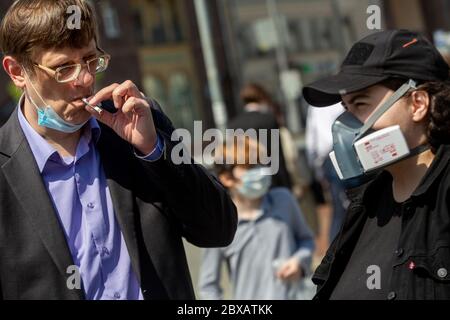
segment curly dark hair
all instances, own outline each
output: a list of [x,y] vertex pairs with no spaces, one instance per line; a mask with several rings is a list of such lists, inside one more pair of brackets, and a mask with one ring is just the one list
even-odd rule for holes
[[[450,144],[450,80],[446,81],[438,81],[426,82],[419,84],[416,90],[422,90],[427,92],[430,98],[430,103],[428,115],[428,122],[426,135],[432,151],[434,154],[440,146],[446,144]],[[401,85],[407,81],[407,79],[401,79],[393,78],[385,81],[380,84],[394,91],[398,89]],[[407,97],[413,92],[411,91],[404,97]]]
[[418,89],[426,91],[430,97],[430,105],[428,115],[429,124],[428,122],[427,133],[428,141],[431,146],[433,152],[435,153],[439,146],[445,144],[450,144],[450,81],[427,82],[419,86]]

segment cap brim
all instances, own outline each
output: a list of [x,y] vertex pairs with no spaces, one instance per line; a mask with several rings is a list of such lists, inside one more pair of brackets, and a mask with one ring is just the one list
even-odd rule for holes
[[317,107],[324,107],[333,105],[341,101],[341,96],[343,95],[361,90],[383,81],[389,78],[389,76],[383,75],[367,75],[343,73],[341,73],[317,81],[304,87],[303,92],[304,99],[311,105]]

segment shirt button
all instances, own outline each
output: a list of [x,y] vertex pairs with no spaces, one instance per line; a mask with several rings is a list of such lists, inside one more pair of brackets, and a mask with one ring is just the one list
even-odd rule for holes
[[120,299],[121,295],[117,292],[115,293],[114,294],[114,298],[116,299]]
[[109,255],[109,251],[106,247],[102,247],[101,256]]
[[401,257],[404,253],[404,249],[402,248],[400,248],[396,250],[395,253],[398,257]]
[[90,209],[92,209],[96,206],[92,203],[88,203],[87,207]]
[[395,292],[390,292],[388,295],[387,299],[390,300],[394,300],[396,297],[397,296]]
[[78,173],[74,173],[76,174],[74,175],[75,177],[75,179],[78,183],[80,179],[80,175]]
[[437,275],[441,278],[445,278],[447,276],[448,272],[446,268],[441,268],[437,271]]

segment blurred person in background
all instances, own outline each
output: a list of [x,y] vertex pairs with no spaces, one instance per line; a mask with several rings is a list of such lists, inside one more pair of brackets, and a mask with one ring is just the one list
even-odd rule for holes
[[316,108],[309,106],[307,115],[306,128],[306,152],[309,166],[312,171],[312,177],[311,189],[314,193],[317,205],[317,212],[319,228],[316,252],[318,259],[322,259],[330,243],[338,233],[343,221],[348,203],[344,187],[332,165],[329,155],[333,148],[332,125],[338,116],[344,112],[343,104],[339,103],[327,108]]
[[[280,186],[288,188],[292,191],[304,213],[309,226],[313,228],[314,233],[317,233],[317,219],[314,207],[315,207],[313,196],[309,189],[309,173],[301,169],[299,154],[299,149],[292,135],[286,126],[283,112],[281,106],[273,100],[270,94],[262,85],[255,83],[249,83],[243,87],[240,93],[241,100],[244,105],[244,112],[231,121],[228,126],[230,128],[240,128],[244,130],[252,128],[257,129],[279,130],[279,172],[273,176],[272,182],[272,186]],[[272,153],[270,140],[267,147],[270,155]]]
[[212,248],[204,249],[200,273],[199,285],[200,295],[202,299],[223,299],[223,291],[220,284],[222,263],[226,263],[233,288],[233,298],[249,300],[268,299],[297,299],[302,297],[301,279],[310,274],[311,259],[314,248],[313,236],[292,193],[287,188],[279,187],[270,189],[271,181],[271,176],[265,167],[249,162],[251,152],[260,152],[263,147],[256,142],[247,138],[241,143],[224,144],[223,149],[218,152],[216,159],[232,158],[234,163],[238,163],[238,159],[244,159],[237,165],[217,165],[216,169],[220,180],[228,189],[238,211],[238,227],[236,235],[230,246],[223,248]]
[[[259,129],[273,130],[277,129],[279,130],[282,125],[282,112],[276,105],[266,90],[261,86],[257,84],[249,84],[243,87],[240,94],[241,101],[244,103],[244,108],[243,112],[229,122],[226,128],[235,129],[242,129],[245,131],[248,129],[255,129],[257,133]],[[283,145],[281,143],[281,135],[280,133],[279,150],[279,171],[273,176],[272,183],[272,187],[285,187],[291,190],[292,186],[292,179],[288,171],[286,164]],[[271,140],[269,140],[266,147],[270,156],[271,154]]]

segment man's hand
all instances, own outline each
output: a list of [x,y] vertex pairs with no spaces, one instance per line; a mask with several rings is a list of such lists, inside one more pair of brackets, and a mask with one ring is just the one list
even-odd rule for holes
[[277,277],[284,281],[295,281],[300,279],[303,275],[302,269],[298,259],[297,257],[293,257],[288,260],[284,262],[278,270],[277,275]]
[[95,94],[88,102],[92,105],[97,105],[103,101],[112,99],[116,108],[118,109],[118,113],[112,114],[105,110],[100,114],[96,112],[93,108],[86,106],[86,110],[92,114],[95,118],[111,128],[123,139],[130,143],[133,147],[144,155],[148,154],[155,148],[157,141],[157,136],[149,103],[133,82],[128,80],[120,84],[113,84],[104,88]]

